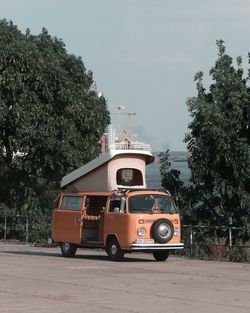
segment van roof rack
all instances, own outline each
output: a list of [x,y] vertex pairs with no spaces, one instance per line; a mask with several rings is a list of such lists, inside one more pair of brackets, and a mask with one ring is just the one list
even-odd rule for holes
[[112,191],[112,192],[116,194],[118,192],[125,192],[127,193],[133,191],[157,191],[164,192],[170,195],[170,192],[168,190],[164,189],[147,188],[119,188],[118,186],[118,188]]

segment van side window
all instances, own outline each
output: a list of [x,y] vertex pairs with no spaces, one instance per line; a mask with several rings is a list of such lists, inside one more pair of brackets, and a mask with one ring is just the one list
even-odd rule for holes
[[126,209],[126,202],[124,197],[116,197],[112,199],[111,199],[109,207],[109,212],[120,213],[124,213]]
[[115,198],[117,199],[112,199],[110,202],[109,211],[111,212],[115,212],[116,207],[117,208],[120,210],[121,203],[121,199],[119,198]]
[[107,200],[107,196],[86,196],[85,203],[86,211],[87,215],[98,216],[99,216],[101,211],[106,205]]
[[78,196],[63,196],[62,205],[61,203],[61,208],[62,210],[79,211],[81,210],[82,202],[83,198]]
[[141,171],[137,169],[131,168],[122,168],[118,170],[116,175],[117,185],[130,186],[134,186],[143,185],[143,179]]

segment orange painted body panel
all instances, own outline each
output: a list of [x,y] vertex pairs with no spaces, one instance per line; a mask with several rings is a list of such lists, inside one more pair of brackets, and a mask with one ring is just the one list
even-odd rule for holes
[[[162,196],[171,196],[167,193],[153,190],[138,190],[136,191],[97,192],[65,193],[59,195],[53,212],[52,231],[52,237],[54,242],[66,242],[76,244],[83,247],[85,246],[106,246],[106,241],[109,236],[115,236],[117,239],[121,248],[126,251],[132,250],[132,244],[136,242],[137,239],[142,239],[137,233],[138,229],[141,227],[145,228],[145,234],[143,239],[153,239],[152,226],[158,219],[166,219],[173,223],[174,230],[178,230],[168,242],[168,244],[181,244],[180,229],[181,228],[179,215],[178,213],[170,214],[153,214],[131,213],[128,211],[129,197],[137,195],[148,195],[152,194]],[[103,196],[108,198],[107,205],[101,211],[99,215],[91,216],[92,215],[87,216],[84,202],[87,196]],[[62,196],[82,197],[82,203],[80,211],[61,210]],[[122,196],[126,198],[126,206],[127,210],[123,213],[108,212],[108,209],[110,201],[115,196]],[[94,225],[98,232],[97,240],[89,241],[84,239],[83,233],[86,232],[86,221],[88,221],[89,225]]]
[[[143,239],[153,239],[151,228],[153,223],[160,219],[167,219],[171,221],[175,227],[180,229],[180,223],[179,214],[132,214],[129,213],[125,214],[105,214],[104,233],[104,243],[109,234],[114,234],[117,238],[121,248],[125,250],[130,250],[132,243],[137,239],[141,239],[137,234],[137,228],[144,227],[146,231],[145,235]],[[179,236],[175,236],[167,243],[180,243],[181,241],[180,235]],[[144,223],[140,224],[140,223],[140,221],[144,220]]]
[[56,242],[68,242],[76,244],[80,244],[81,242],[82,231],[81,222],[81,212],[67,211],[58,210],[54,210],[53,215],[53,240]]

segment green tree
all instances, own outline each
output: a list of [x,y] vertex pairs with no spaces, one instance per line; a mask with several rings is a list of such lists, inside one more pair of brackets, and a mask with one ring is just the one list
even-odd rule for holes
[[39,35],[32,35],[28,29],[24,35],[12,22],[1,20],[0,25],[0,202],[4,203],[11,208],[21,208],[28,204],[27,210],[32,210],[36,207],[48,208],[63,175],[96,157],[98,150],[98,141],[105,128],[109,123],[110,119],[104,97],[99,97],[90,89],[93,82],[92,73],[86,71],[81,58],[68,53],[62,40],[55,37],[51,37],[45,28]]
[[181,192],[183,184],[183,183],[180,178],[180,173],[181,172],[176,169],[171,169],[171,163],[169,160],[169,149],[168,149],[164,152],[159,153],[160,163],[160,167],[161,183],[162,187],[163,187],[169,191],[177,203],[178,204],[180,204],[181,198]]
[[223,225],[231,222],[236,226],[249,227],[250,207],[250,109],[250,91],[246,81],[250,78],[244,78],[241,57],[237,58],[237,64],[235,68],[231,57],[225,53],[225,46],[223,41],[218,41],[218,58],[210,72],[212,83],[207,92],[203,84],[203,74],[200,72],[196,74],[195,79],[197,83],[197,96],[188,100],[187,103],[192,119],[189,126],[190,132],[185,139],[190,154],[189,163],[191,170],[191,178],[194,198],[192,216],[203,223]]

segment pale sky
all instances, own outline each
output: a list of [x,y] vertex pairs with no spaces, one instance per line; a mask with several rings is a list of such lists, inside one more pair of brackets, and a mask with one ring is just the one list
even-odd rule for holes
[[[102,91],[110,106],[110,111],[115,112],[113,106],[121,104],[126,107],[124,112],[137,113],[133,120],[133,126],[138,135],[138,140],[151,144],[152,150],[157,151],[164,150],[168,147],[172,150],[186,150],[186,146],[183,141],[190,120],[186,104],[187,98],[196,95],[195,85],[193,78],[196,72],[202,70],[209,82],[209,71],[217,57],[216,39],[224,39],[226,46],[226,50],[234,59],[240,54],[247,69],[247,56],[250,51],[250,0],[92,0],[0,0],[0,19],[5,18],[12,21],[23,31],[28,27],[33,34],[38,34],[44,26],[51,35],[62,39],[66,45],[66,49],[77,56],[81,56],[87,70],[92,70],[99,90]],[[123,118],[124,124],[127,119],[124,114]]]

